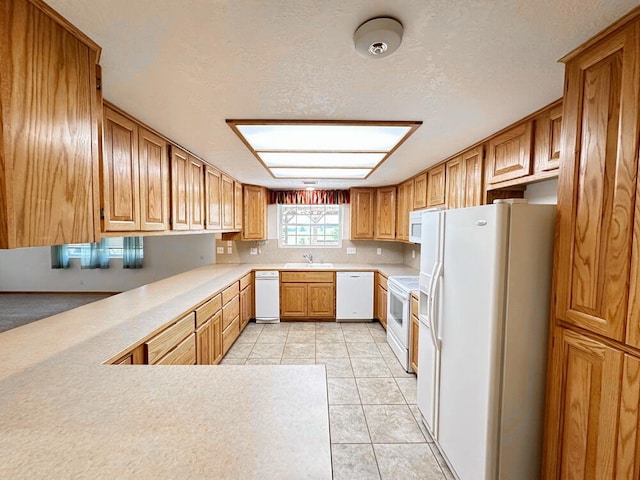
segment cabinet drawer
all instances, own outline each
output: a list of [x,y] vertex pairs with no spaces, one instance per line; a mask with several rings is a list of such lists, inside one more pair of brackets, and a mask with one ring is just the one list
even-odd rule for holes
[[222,305],[226,305],[227,303],[233,299],[233,297],[238,295],[239,293],[239,282],[234,282],[234,283],[227,287],[222,293]]
[[252,273],[249,273],[240,279],[239,284],[240,282],[240,290],[243,290],[249,286],[252,282]]
[[196,361],[196,334],[192,333],[181,343],[177,347],[162,358],[155,365],[195,365]]
[[323,272],[311,272],[289,271],[281,271],[280,276],[281,282],[316,283],[327,283],[334,282],[334,272],[325,271]]
[[237,317],[239,316],[239,305],[240,307],[239,297],[235,297],[235,299],[230,302],[223,307],[222,320],[223,318],[223,330]]
[[218,294],[204,304],[195,311],[196,317],[196,329],[202,325],[218,311],[220,310],[221,306],[221,296],[222,295]]
[[237,316],[225,330],[224,328],[222,335],[223,353],[224,355],[233,344],[238,337],[240,332],[239,327],[239,316]]
[[180,320],[173,325],[145,343],[147,354],[147,362],[152,365],[160,358],[172,349],[186,337],[194,331],[195,323],[195,313],[191,313]]
[[387,284],[387,277],[382,274],[378,274],[378,284],[383,288],[386,290],[388,289]]
[[411,315],[415,316],[417,318],[419,314],[419,301],[415,294],[411,294]]

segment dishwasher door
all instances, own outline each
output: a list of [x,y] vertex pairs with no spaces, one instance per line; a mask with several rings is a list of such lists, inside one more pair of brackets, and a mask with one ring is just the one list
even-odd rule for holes
[[255,276],[255,311],[256,323],[276,323],[280,322],[279,290],[279,271],[256,271]]
[[338,322],[343,321],[372,321],[373,317],[374,285],[374,272],[337,272],[336,277],[337,286],[336,301],[336,318]]

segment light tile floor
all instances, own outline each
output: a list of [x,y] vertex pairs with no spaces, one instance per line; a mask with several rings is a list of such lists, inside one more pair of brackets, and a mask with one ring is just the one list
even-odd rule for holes
[[333,473],[334,480],[405,479],[448,480],[453,477],[421,421],[416,402],[416,376],[405,372],[386,342],[386,333],[379,323],[285,322],[277,324],[249,324],[222,361],[223,364],[268,365],[285,364],[289,365],[324,364],[327,372],[327,381]]

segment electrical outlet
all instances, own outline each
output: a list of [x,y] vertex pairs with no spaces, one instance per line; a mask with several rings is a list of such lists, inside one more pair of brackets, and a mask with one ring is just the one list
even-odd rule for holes
[[415,250],[412,250],[412,259],[415,259]]
[[232,247],[232,242],[233,241],[229,240],[227,242],[227,247]]
[[232,247],[230,246],[228,247],[227,248],[227,254],[232,254],[233,252]]
[[250,248],[250,255],[257,255],[258,253],[258,249],[256,248]]
[[216,249],[216,253],[219,254],[224,254],[224,247],[217,247]]
[[377,248],[376,253],[378,255],[382,255],[382,248]]
[[356,248],[354,247],[348,247],[346,250],[346,254],[349,255],[355,255],[356,253]]

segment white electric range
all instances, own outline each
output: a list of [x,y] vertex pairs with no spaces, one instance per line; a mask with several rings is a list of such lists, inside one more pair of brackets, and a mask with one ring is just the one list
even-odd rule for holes
[[411,299],[411,292],[419,290],[419,276],[390,276],[388,280],[387,323],[387,341],[405,370],[409,373],[413,371],[410,365],[408,352],[411,315],[410,309]]

